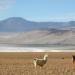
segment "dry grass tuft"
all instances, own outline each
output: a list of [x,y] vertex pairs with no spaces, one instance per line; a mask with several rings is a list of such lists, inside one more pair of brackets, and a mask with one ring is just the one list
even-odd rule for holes
[[[49,53],[48,52],[49,56],[47,64],[45,64],[45,65],[41,70],[38,66],[36,70],[35,69],[33,64],[33,60],[35,57],[42,58],[43,54],[46,54],[44,53],[0,53],[0,75],[71,75],[75,75],[75,65],[72,60],[72,55],[74,55],[75,53]],[[37,70],[37,74],[36,73]]]

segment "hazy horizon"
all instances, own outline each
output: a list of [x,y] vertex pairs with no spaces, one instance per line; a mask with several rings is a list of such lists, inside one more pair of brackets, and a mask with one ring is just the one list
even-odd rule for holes
[[2,19],[0,19],[0,21],[1,21],[13,18],[19,18],[23,19],[27,21],[34,22],[66,22],[75,21],[75,20],[71,20],[65,21],[67,20],[63,21],[54,21],[56,20],[52,21],[51,20],[47,21],[46,20],[44,21],[39,21],[31,20],[21,17],[17,17],[13,16],[15,17],[9,17]]

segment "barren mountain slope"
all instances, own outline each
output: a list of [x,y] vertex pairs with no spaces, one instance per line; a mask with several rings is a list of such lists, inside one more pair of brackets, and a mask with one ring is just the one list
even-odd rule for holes
[[0,33],[0,43],[9,43],[22,44],[71,44],[71,45],[75,44],[75,31],[73,30],[53,30],[55,29],[51,30],[53,29],[49,30],[44,30],[46,29],[42,30],[35,30],[27,32],[23,32],[11,33]]

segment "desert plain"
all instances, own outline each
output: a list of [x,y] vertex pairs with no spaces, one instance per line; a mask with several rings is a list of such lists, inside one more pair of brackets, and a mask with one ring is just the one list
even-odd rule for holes
[[[72,56],[75,55],[75,52],[0,52],[0,75],[75,75],[75,63],[73,63],[73,59]],[[48,54],[48,59],[46,64],[45,64],[41,69],[38,65],[36,69],[34,68],[33,59],[36,58],[43,58],[44,54]]]

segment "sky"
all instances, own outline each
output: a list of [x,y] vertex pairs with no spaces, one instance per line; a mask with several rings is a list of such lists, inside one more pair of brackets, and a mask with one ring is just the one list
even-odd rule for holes
[[1,20],[11,17],[21,17],[28,20],[33,21],[66,21],[75,20],[75,0],[0,0],[0,20]]

